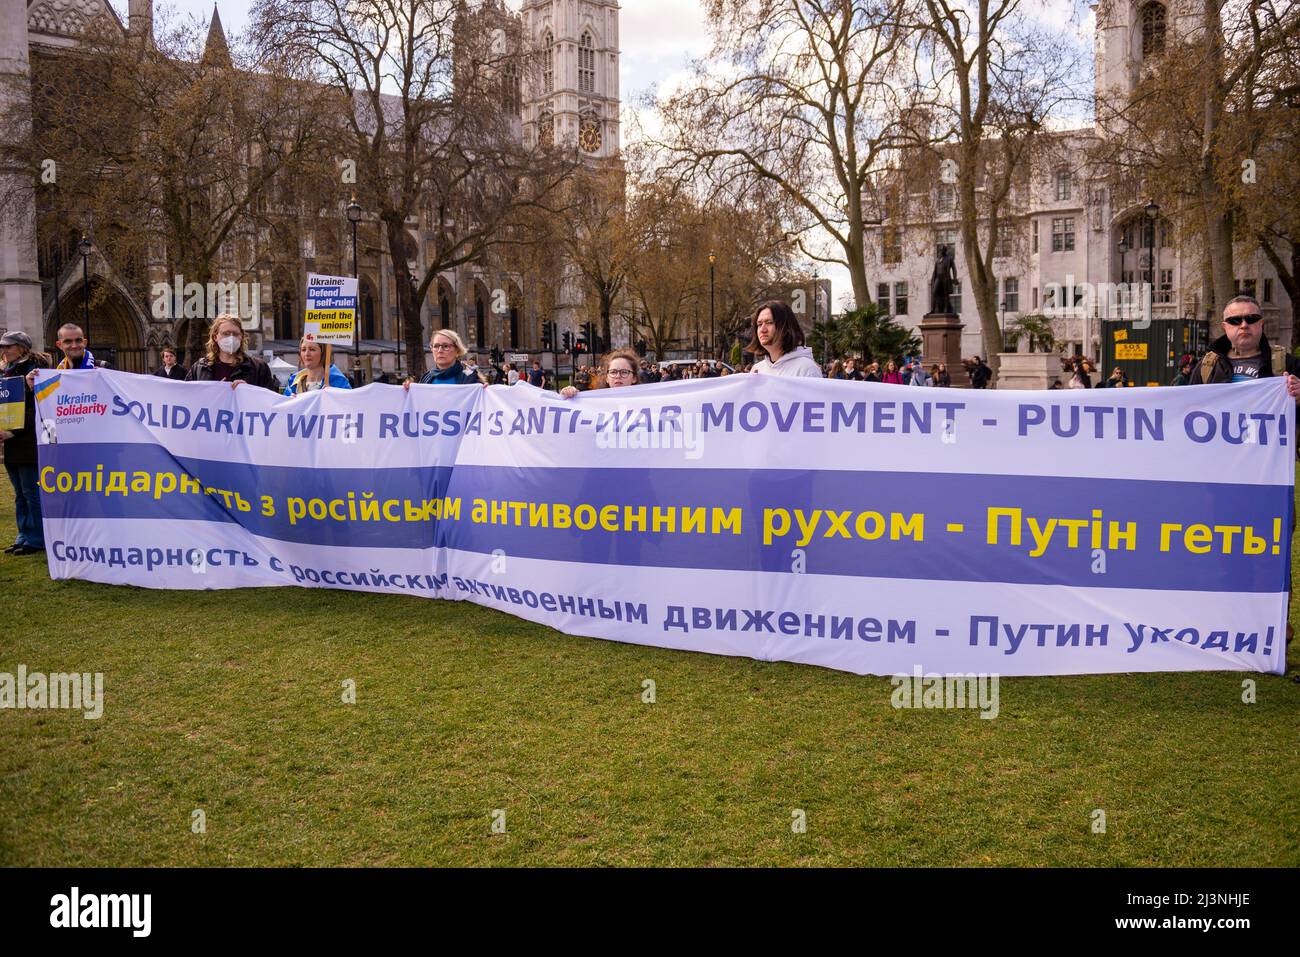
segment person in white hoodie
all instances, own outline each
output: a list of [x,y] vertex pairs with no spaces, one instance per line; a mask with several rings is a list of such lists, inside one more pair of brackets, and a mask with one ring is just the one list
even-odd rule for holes
[[753,366],[753,373],[779,376],[823,378],[823,374],[810,349],[804,345],[804,334],[789,304],[774,300],[762,304],[756,312],[754,341],[750,344],[749,351],[765,356]]

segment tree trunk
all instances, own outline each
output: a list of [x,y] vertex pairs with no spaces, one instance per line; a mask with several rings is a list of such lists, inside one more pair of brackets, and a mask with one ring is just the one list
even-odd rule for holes
[[[182,276],[193,275],[203,290],[201,315],[188,320],[185,348],[187,362],[191,366],[199,359],[206,355],[210,324],[215,317],[207,315],[207,297],[206,292],[211,276],[211,263],[197,263],[192,272],[181,271]],[[182,304],[185,301],[182,289]]]
[[1214,301],[1208,305],[1215,320],[1219,319],[1226,302],[1234,296],[1232,230],[1230,216],[1225,212],[1226,201],[1216,176],[1215,153],[1224,103],[1223,92],[1220,87],[1223,70],[1223,33],[1220,12],[1221,0],[1203,0],[1206,52],[1206,80],[1203,99],[1203,124],[1201,144],[1200,197],[1205,220],[1206,254],[1209,260]]
[[407,351],[407,374],[417,379],[426,371],[423,331],[420,318],[420,300],[415,296],[412,278],[406,259],[404,218],[398,218],[397,213],[384,216],[385,233],[393,268],[399,314],[402,318],[404,345]]

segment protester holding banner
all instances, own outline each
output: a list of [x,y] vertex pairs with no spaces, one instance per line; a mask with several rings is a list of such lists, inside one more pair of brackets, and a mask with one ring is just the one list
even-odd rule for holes
[[1300,372],[1300,359],[1286,354],[1283,369],[1274,370],[1270,346],[1263,330],[1263,319],[1258,301],[1250,295],[1237,295],[1226,304],[1223,316],[1224,334],[1214,341],[1200,363],[1189,373],[1188,384],[1206,384],[1249,381],[1254,379],[1286,375],[1289,394],[1294,398],[1300,393],[1295,375]]
[[83,330],[75,324],[67,323],[58,329],[56,342],[64,357],[56,367],[61,370],[72,369],[96,369],[96,362],[88,347],[88,341]]
[[[484,384],[476,372],[467,369],[461,361],[468,351],[458,333],[450,329],[441,329],[434,333],[430,341],[430,348],[433,359],[433,367],[420,378],[420,384],[434,384],[479,385]],[[408,378],[403,384],[404,389],[408,389],[413,380]]]
[[[639,362],[636,353],[629,349],[618,349],[607,354],[602,361],[600,371],[597,375],[593,389],[616,388],[639,384],[640,380]],[[572,398],[580,393],[574,386],[567,386],[559,393],[565,398]]]
[[780,301],[774,300],[761,304],[754,318],[754,337],[748,348],[749,352],[765,356],[752,367],[755,373],[780,376],[822,378],[822,373],[809,348],[805,346],[802,328],[789,305]]
[[293,396],[327,388],[352,389],[351,383],[342,371],[331,362],[332,347],[305,337],[300,342],[299,353],[301,369],[291,377],[283,395]]
[[233,389],[243,382],[280,392],[268,365],[264,361],[245,353],[245,334],[238,317],[230,314],[223,314],[215,319],[210,327],[206,355],[195,362],[187,375],[187,381],[228,381]]
[[4,550],[10,554],[25,555],[43,552],[45,548],[39,487],[34,394],[26,380],[39,368],[49,368],[50,358],[42,353],[34,352],[31,338],[22,331],[10,331],[0,338],[4,361],[3,377],[12,380],[3,384],[5,393],[19,393],[5,396],[13,399],[15,421],[4,423],[6,428],[0,429],[5,467],[14,490],[17,536],[15,542]]

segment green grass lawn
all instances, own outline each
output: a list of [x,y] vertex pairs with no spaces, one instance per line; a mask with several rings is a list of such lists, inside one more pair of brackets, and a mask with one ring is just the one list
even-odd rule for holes
[[[467,603],[294,588],[206,592],[167,592],[49,580],[43,558],[0,556],[0,580],[10,613],[0,636],[0,670],[104,672],[106,711],[98,722],[67,711],[0,711],[0,865],[1300,865],[1300,685],[1278,676],[1213,673],[1002,679],[1000,717],[983,721],[975,711],[903,711],[891,709],[889,681],[802,666],[646,648],[569,636]],[[6,481],[0,494],[0,528],[12,531],[11,495]],[[1245,677],[1258,681],[1258,704],[1240,702]],[[356,680],[356,705],[343,704],[341,683]],[[657,703],[641,703],[645,678],[656,681]],[[1105,834],[1091,832],[1093,809],[1106,812]],[[493,810],[505,810],[505,834],[491,833]],[[791,831],[793,810],[806,813],[806,833]],[[190,830],[194,810],[205,812],[206,833]]]

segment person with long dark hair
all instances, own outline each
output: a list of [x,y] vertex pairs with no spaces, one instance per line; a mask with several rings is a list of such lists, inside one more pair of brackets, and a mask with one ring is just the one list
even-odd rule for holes
[[752,371],[759,374],[796,377],[823,378],[822,372],[805,342],[804,333],[789,305],[776,299],[760,305],[754,317],[754,335],[747,351],[763,356],[754,366]]

